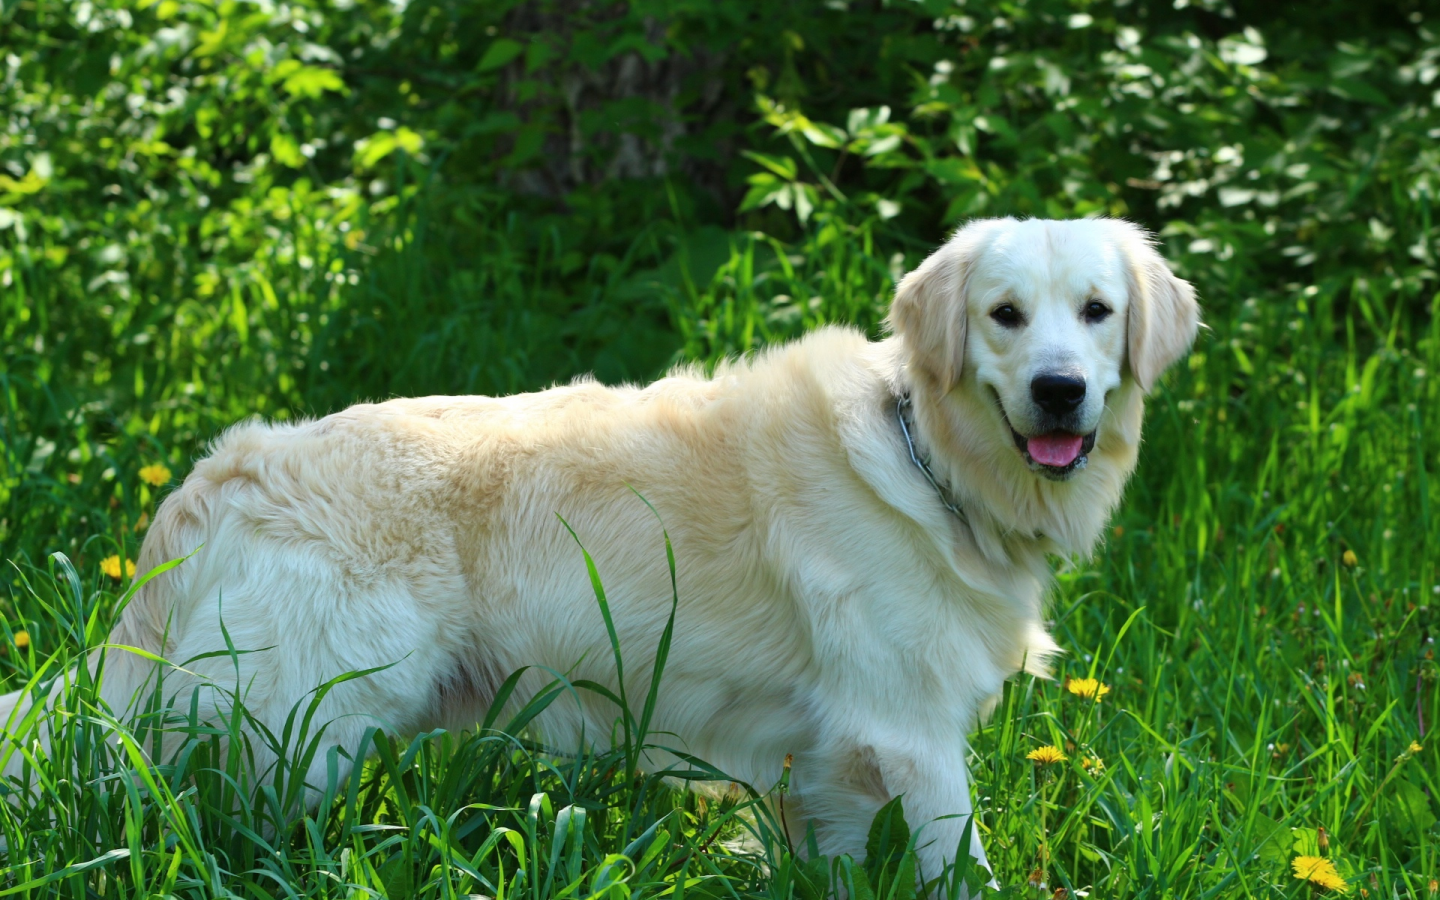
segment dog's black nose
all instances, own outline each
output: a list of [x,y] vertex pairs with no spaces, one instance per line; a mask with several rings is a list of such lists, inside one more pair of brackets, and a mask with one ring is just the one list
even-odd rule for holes
[[1047,373],[1036,376],[1032,381],[1031,386],[1032,397],[1035,403],[1048,413],[1055,416],[1062,416],[1073,412],[1085,398],[1086,386],[1084,379],[1072,375],[1060,373]]

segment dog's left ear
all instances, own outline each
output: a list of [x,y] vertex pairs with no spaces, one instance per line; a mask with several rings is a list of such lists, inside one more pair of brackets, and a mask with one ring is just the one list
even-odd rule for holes
[[1164,370],[1187,353],[1200,327],[1200,311],[1192,285],[1174,275],[1165,261],[1154,249],[1147,234],[1129,223],[1118,222],[1127,259],[1127,280],[1130,294],[1127,322],[1129,367],[1133,376],[1143,391],[1148,393]]
[[959,383],[963,368],[967,326],[967,284],[975,259],[989,241],[996,227],[1012,219],[990,219],[971,222],[903,278],[897,288],[886,323],[891,332],[901,337],[908,352],[909,362],[934,381],[942,395],[947,393]]

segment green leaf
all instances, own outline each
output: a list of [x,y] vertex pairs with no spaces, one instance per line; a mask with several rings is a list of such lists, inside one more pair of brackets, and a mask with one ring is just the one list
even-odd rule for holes
[[358,170],[365,170],[373,167],[399,148],[414,157],[424,146],[423,138],[411,129],[401,126],[393,132],[379,132],[356,143],[355,165]]
[[418,133],[406,127],[402,126],[397,128],[394,134],[396,145],[410,155],[417,155],[423,148],[424,140]]
[[414,896],[414,881],[412,867],[408,862],[406,854],[399,854],[392,857],[382,868],[380,874],[384,887],[386,897],[399,897]]
[[782,182],[767,173],[760,173],[750,178],[752,186],[747,192],[738,208],[738,212],[746,212],[763,207],[772,203],[781,203],[783,197],[783,205],[788,207],[789,185]]
[[[865,869],[857,865],[843,865],[843,881],[848,890],[850,900],[875,900],[875,893]],[[842,859],[842,864],[848,861],[848,859]]]
[[887,123],[891,114],[890,106],[880,106],[873,108],[857,108],[850,110],[847,119],[847,129],[850,135],[858,137],[861,133]]
[[827,123],[819,123],[807,120],[800,126],[800,131],[809,142],[818,146],[829,148],[838,148],[846,142],[847,136],[844,130]]
[[1316,856],[1320,854],[1318,842],[1318,833],[1315,828],[1291,828],[1292,841],[1291,850],[1294,855]]
[[742,155],[766,168],[771,172],[787,181],[794,181],[798,176],[798,167],[792,158],[788,157],[774,156],[746,150],[741,150]]
[[543,146],[545,134],[544,125],[536,123],[528,123],[515,131],[513,144],[511,152],[504,161],[504,165],[518,167],[538,155]]
[[1257,847],[1256,852],[1261,863],[1273,867],[1287,865],[1293,840],[1290,830],[1267,816],[1257,814],[1254,818],[1254,825],[1252,833],[1261,839],[1262,843]]
[[272,135],[270,147],[272,155],[277,162],[290,168],[300,168],[305,164],[306,160],[294,138],[286,133],[277,132]]
[[823,856],[816,856],[795,867],[794,872],[794,881],[795,891],[801,900],[823,900],[830,892],[830,860]]
[[346,85],[337,72],[331,69],[314,66],[301,66],[293,71],[284,78],[283,88],[291,97],[299,96],[318,100],[327,90],[344,94],[348,92]]
[[894,150],[901,145],[903,138],[901,134],[890,134],[879,138],[868,145],[863,152],[863,155],[868,157],[875,156]]
[[489,72],[504,66],[513,60],[523,52],[525,48],[520,42],[507,38],[498,38],[488,46],[476,67],[477,72]]
[[397,146],[395,135],[390,132],[379,132],[366,139],[363,139],[356,144],[355,165],[357,169],[362,170],[371,168],[382,159],[389,155]]
[[791,186],[796,213],[802,223],[807,222],[818,199],[818,193],[813,186],[806,184],[796,184]]
[[0,892],[0,897],[30,891],[64,879],[70,878],[93,869],[107,866],[131,856],[131,850],[124,848],[116,848],[90,860],[50,871],[38,878],[18,884],[9,885],[6,889]]
[[925,168],[929,175],[945,185],[962,185],[967,187],[983,180],[983,175],[971,160],[957,157],[945,157],[928,162]]
[[1410,829],[1418,836],[1427,832],[1437,819],[1430,802],[1423,790],[1407,780],[1397,779],[1392,783],[1391,792],[1386,804],[1391,815],[1397,822]]
[[866,868],[873,873],[890,864],[904,854],[910,841],[910,830],[904,817],[903,798],[897,796],[881,807],[872,820],[866,844]]

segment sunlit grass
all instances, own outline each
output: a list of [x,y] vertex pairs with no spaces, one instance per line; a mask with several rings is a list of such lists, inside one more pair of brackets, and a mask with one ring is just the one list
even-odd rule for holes
[[[1017,676],[972,741],[980,827],[999,881],[1013,897],[1302,897],[1329,887],[1296,871],[1296,860],[1325,859],[1353,896],[1425,898],[1437,873],[1440,707],[1433,425],[1440,352],[1435,310],[1406,288],[1357,296],[1347,285],[1289,285],[1244,303],[1207,297],[1209,332],[1151,400],[1139,471],[1097,556],[1059,565],[1053,627],[1064,650],[1055,682]],[[650,774],[634,782],[616,755],[543,753],[520,725],[476,735],[430,734],[404,745],[370,735],[371,763],[311,813],[262,794],[241,753],[221,752],[240,732],[234,722],[211,728],[176,708],[151,708],[127,732],[81,702],[54,757],[0,810],[8,850],[1,889],[69,897],[95,893],[264,896],[663,895],[818,897],[832,876],[790,857],[773,832],[741,853],[736,838],[765,821],[744,792],[720,798],[675,792]],[[215,429],[254,410],[306,413],[345,400],[346,344],[299,330],[298,310],[325,311],[303,295],[288,309],[247,306],[249,344],[235,345],[222,329],[193,334],[165,320],[132,323],[118,338],[166,348],[158,363],[121,355],[104,382],[57,377],[56,360],[106,353],[115,335],[43,332],[14,313],[22,303],[62,304],[61,289],[36,268],[22,295],[1,291],[13,346],[44,347],[5,375],[5,544],[14,564],[5,605],[0,665],[12,689],[42,670],[54,674],[104,632],[157,503]],[[624,268],[594,272],[589,316],[614,315],[642,291],[669,317],[671,352],[708,362],[833,320],[876,324],[893,275],[864,222],[789,247],[749,234],[648,234]],[[494,343],[473,370],[420,372],[393,358],[383,366],[407,392],[520,389],[578,370],[573,343],[545,362],[514,344]],[[526,304],[522,277],[480,311],[403,319],[352,370],[365,392],[379,353],[424,345],[439,358],[461,359],[479,345],[458,325]],[[248,377],[268,347],[255,336],[296,323],[310,371],[335,373],[268,393]],[[414,269],[426,248],[401,243],[416,259],[380,261],[376,284]],[[858,877],[903,897],[894,867]],[[544,347],[552,320],[529,324],[525,347]],[[167,382],[178,359],[189,359],[191,392]],[[510,357],[532,367],[505,374],[483,369]],[[58,549],[78,563],[74,574],[47,557]],[[836,862],[836,884],[866,871]],[[155,734],[175,761],[148,755]]]

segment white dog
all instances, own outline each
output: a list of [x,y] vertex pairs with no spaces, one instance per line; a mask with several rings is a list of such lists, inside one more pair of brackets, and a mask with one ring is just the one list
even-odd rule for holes
[[[375,722],[402,735],[437,726],[471,728],[508,672],[537,663],[615,687],[609,643],[580,552],[556,514],[572,526],[599,566],[624,651],[629,695],[642,697],[672,596],[659,525],[635,492],[654,505],[674,541],[680,601],[653,729],[743,782],[769,787],[793,754],[788,827],[799,836],[813,822],[823,852],[863,855],[868,822],[886,800],[902,794],[911,825],[923,826],[921,864],[927,878],[955,859],[971,808],[966,733],[1008,676],[1056,651],[1042,624],[1050,554],[1086,554],[1094,547],[1136,461],[1145,391],[1190,347],[1199,323],[1192,287],[1175,278],[1138,228],[1118,220],[1052,221],[997,219],[969,224],[900,283],[889,319],[893,336],[874,344],[854,329],[827,328],[706,376],[684,369],[647,387],[610,388],[588,381],[512,398],[436,397],[363,405],[305,424],[243,424],[229,430],[160,509],[141,552],[141,570],[202,550],[142,588],[110,638],[179,661],[222,649],[220,613],[236,648],[274,648],[238,658],[248,708],[274,730],[314,686],[347,671],[399,663],[334,689],[320,709],[330,743],[349,744]],[[554,704],[540,723],[551,744],[608,738],[617,710],[597,695]],[[142,656],[116,652],[106,666],[105,699],[121,710],[154,669]],[[223,656],[190,667],[221,685],[235,685],[234,660]],[[194,682],[172,672],[168,689],[194,688]],[[19,702],[0,698],[0,722]],[[978,838],[967,850],[984,862]]]

